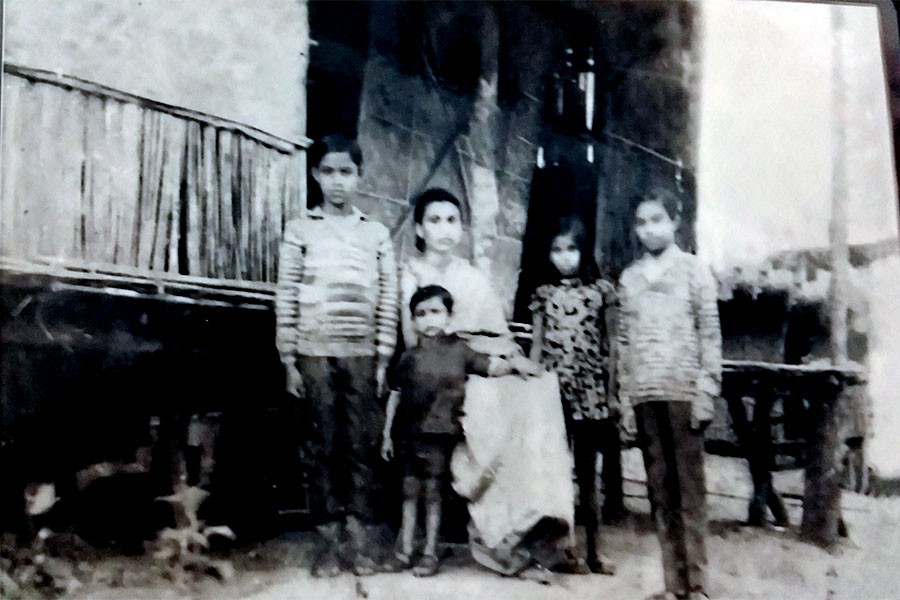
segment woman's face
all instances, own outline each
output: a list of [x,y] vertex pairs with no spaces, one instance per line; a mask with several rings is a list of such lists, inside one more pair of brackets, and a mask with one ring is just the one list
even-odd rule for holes
[[416,235],[421,238],[424,242],[426,252],[434,252],[444,254],[452,252],[461,239],[463,233],[461,216],[458,208],[453,203],[442,201],[430,203],[425,209],[421,223],[416,223]]

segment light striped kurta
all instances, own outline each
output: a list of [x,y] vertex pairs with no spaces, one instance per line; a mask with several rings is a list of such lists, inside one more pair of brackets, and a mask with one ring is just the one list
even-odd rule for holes
[[710,410],[712,398],[720,394],[721,382],[721,335],[715,283],[711,272],[698,258],[673,245],[657,257],[646,255],[624,270],[619,281],[620,310],[617,337],[619,398],[625,410],[638,403],[650,400],[687,400],[704,403]]
[[276,291],[276,343],[281,356],[327,356],[344,357],[377,355],[384,360],[391,358],[396,345],[398,317],[398,278],[392,242],[387,228],[380,223],[369,220],[355,208],[353,214],[345,216],[324,215],[321,211],[312,211],[307,218],[292,220],[287,225],[279,256],[278,284]]

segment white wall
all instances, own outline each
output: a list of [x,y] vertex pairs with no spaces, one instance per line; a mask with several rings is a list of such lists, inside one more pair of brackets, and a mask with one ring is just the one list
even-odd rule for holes
[[150,98],[236,120],[298,142],[305,132],[305,51],[307,40],[305,0],[22,0],[6,0],[5,55],[7,61],[75,76]]
[[[759,265],[768,255],[781,250],[827,246],[830,214],[834,112],[832,76],[832,16],[828,5],[786,2],[743,2],[732,0],[709,0],[703,4],[698,164],[698,206],[697,236],[699,252],[720,272],[736,265]],[[843,124],[847,141],[845,161],[849,196],[849,243],[871,242],[898,236],[897,195],[876,8],[872,7],[842,7],[844,25],[842,62],[845,76],[846,119]],[[869,368],[875,420],[870,447],[871,462],[884,474],[900,475],[900,370],[900,305],[900,256],[894,255],[865,270],[871,319]]]
[[900,362],[900,319],[897,314],[900,301],[900,256],[895,254],[870,266],[865,272],[868,277],[870,293],[869,300],[871,329],[869,337],[869,391],[871,396],[873,414],[872,435],[868,443],[869,460],[884,477],[900,477],[900,372],[897,367]]
[[[761,261],[774,251],[827,245],[830,213],[833,135],[831,8],[827,5],[785,2],[744,2],[733,0],[709,0],[702,7],[701,74],[698,162],[698,245],[701,253],[718,269],[737,263]],[[847,113],[845,128],[847,139],[846,169],[849,187],[850,243],[870,242],[897,235],[896,192],[876,8],[872,7],[843,7],[845,26],[843,59]]]

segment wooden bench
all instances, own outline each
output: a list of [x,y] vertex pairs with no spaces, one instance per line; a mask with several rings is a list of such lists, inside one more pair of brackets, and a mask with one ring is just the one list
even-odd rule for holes
[[[866,374],[857,368],[829,366],[795,365],[749,361],[723,361],[723,393],[739,443],[748,462],[754,488],[749,508],[748,522],[760,526],[765,520],[767,505],[777,522],[786,523],[787,519],[781,499],[773,488],[771,472],[775,453],[771,432],[773,403],[780,398],[788,402],[805,402],[807,407],[805,482],[801,536],[822,545],[830,545],[837,539],[840,521],[840,497],[838,459],[839,444],[836,409],[845,386],[864,383]],[[748,409],[746,399],[752,400],[752,415]]]

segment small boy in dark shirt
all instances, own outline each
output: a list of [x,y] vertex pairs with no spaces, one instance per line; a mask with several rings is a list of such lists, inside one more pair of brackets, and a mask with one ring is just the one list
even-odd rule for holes
[[410,301],[410,310],[418,336],[418,345],[404,352],[397,365],[395,381],[388,404],[381,455],[387,461],[394,456],[394,440],[397,440],[397,456],[403,468],[403,501],[400,545],[392,569],[397,570],[409,567],[411,563],[419,497],[424,494],[426,518],[426,541],[422,559],[413,571],[416,576],[431,576],[439,570],[436,548],[441,519],[442,491],[448,477],[451,454],[462,433],[460,421],[465,393],[466,373],[488,376],[498,376],[512,373],[535,374],[539,368],[522,356],[507,361],[472,351],[461,337],[445,332],[453,306],[452,295],[443,287],[431,285],[416,290]]

